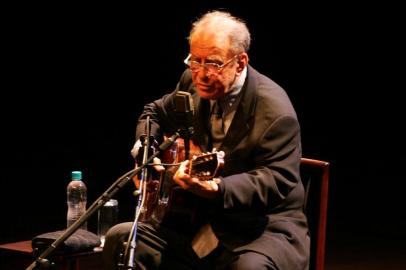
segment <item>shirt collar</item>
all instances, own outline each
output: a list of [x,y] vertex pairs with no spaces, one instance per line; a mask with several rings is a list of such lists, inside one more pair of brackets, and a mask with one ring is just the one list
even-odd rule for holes
[[[244,67],[243,71],[241,73],[230,88],[230,91],[220,100],[219,101],[222,108],[225,109],[227,106],[225,104],[229,103],[229,107],[232,107],[233,104],[236,100],[236,98],[240,93],[245,81],[247,74],[247,67]],[[216,101],[214,100],[210,100],[211,106]]]
[[247,74],[247,67],[244,67],[244,68],[240,75],[231,87],[229,92],[226,96],[226,97],[231,96],[237,96],[240,92],[244,84]]

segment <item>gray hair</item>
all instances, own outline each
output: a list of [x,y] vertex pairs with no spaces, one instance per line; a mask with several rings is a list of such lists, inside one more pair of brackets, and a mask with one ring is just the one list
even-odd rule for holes
[[219,39],[223,39],[228,38],[230,42],[231,47],[230,48],[231,53],[238,54],[249,50],[251,40],[250,33],[246,24],[243,20],[233,16],[229,13],[221,11],[212,11],[205,14],[199,19],[193,23],[188,39],[190,43],[194,36],[204,33],[212,34]]

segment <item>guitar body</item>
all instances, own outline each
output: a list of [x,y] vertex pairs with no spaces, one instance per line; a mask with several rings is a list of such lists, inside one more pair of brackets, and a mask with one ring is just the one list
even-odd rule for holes
[[[200,219],[204,216],[204,200],[190,192],[183,189],[173,181],[173,176],[178,168],[180,162],[185,161],[185,147],[183,139],[178,139],[173,145],[162,154],[161,158],[162,164],[172,164],[175,166],[167,166],[166,171],[160,174],[159,179],[147,181],[147,193],[144,205],[140,217],[140,221],[151,223],[163,223],[168,227],[176,226],[179,230],[179,226],[186,228],[195,227],[200,223]],[[202,180],[209,180],[219,175],[224,163],[224,152],[202,153],[199,147],[195,145],[190,140],[190,158],[190,165],[189,172],[192,177],[196,177]]]

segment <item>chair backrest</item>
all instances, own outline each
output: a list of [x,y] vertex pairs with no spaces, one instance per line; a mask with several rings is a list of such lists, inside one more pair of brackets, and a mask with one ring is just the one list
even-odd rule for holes
[[327,208],[329,176],[329,162],[314,159],[302,158],[301,161],[301,168],[300,168],[302,180],[305,188],[305,212],[308,219],[311,240],[310,270],[324,270],[325,247],[326,237]]

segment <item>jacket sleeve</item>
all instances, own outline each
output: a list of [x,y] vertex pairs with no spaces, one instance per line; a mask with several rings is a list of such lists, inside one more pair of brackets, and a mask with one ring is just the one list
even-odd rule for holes
[[252,164],[247,171],[223,177],[221,183],[220,188],[222,192],[223,206],[224,210],[235,208],[239,208],[246,209],[254,206],[255,211],[266,212],[273,210],[280,205],[282,201],[289,201],[294,204],[295,199],[288,196],[291,190],[295,188],[300,181],[299,169],[301,153],[299,124],[296,118],[292,116],[281,116],[267,126],[252,151],[251,160],[247,156],[247,160],[242,159],[238,162],[243,162]]

